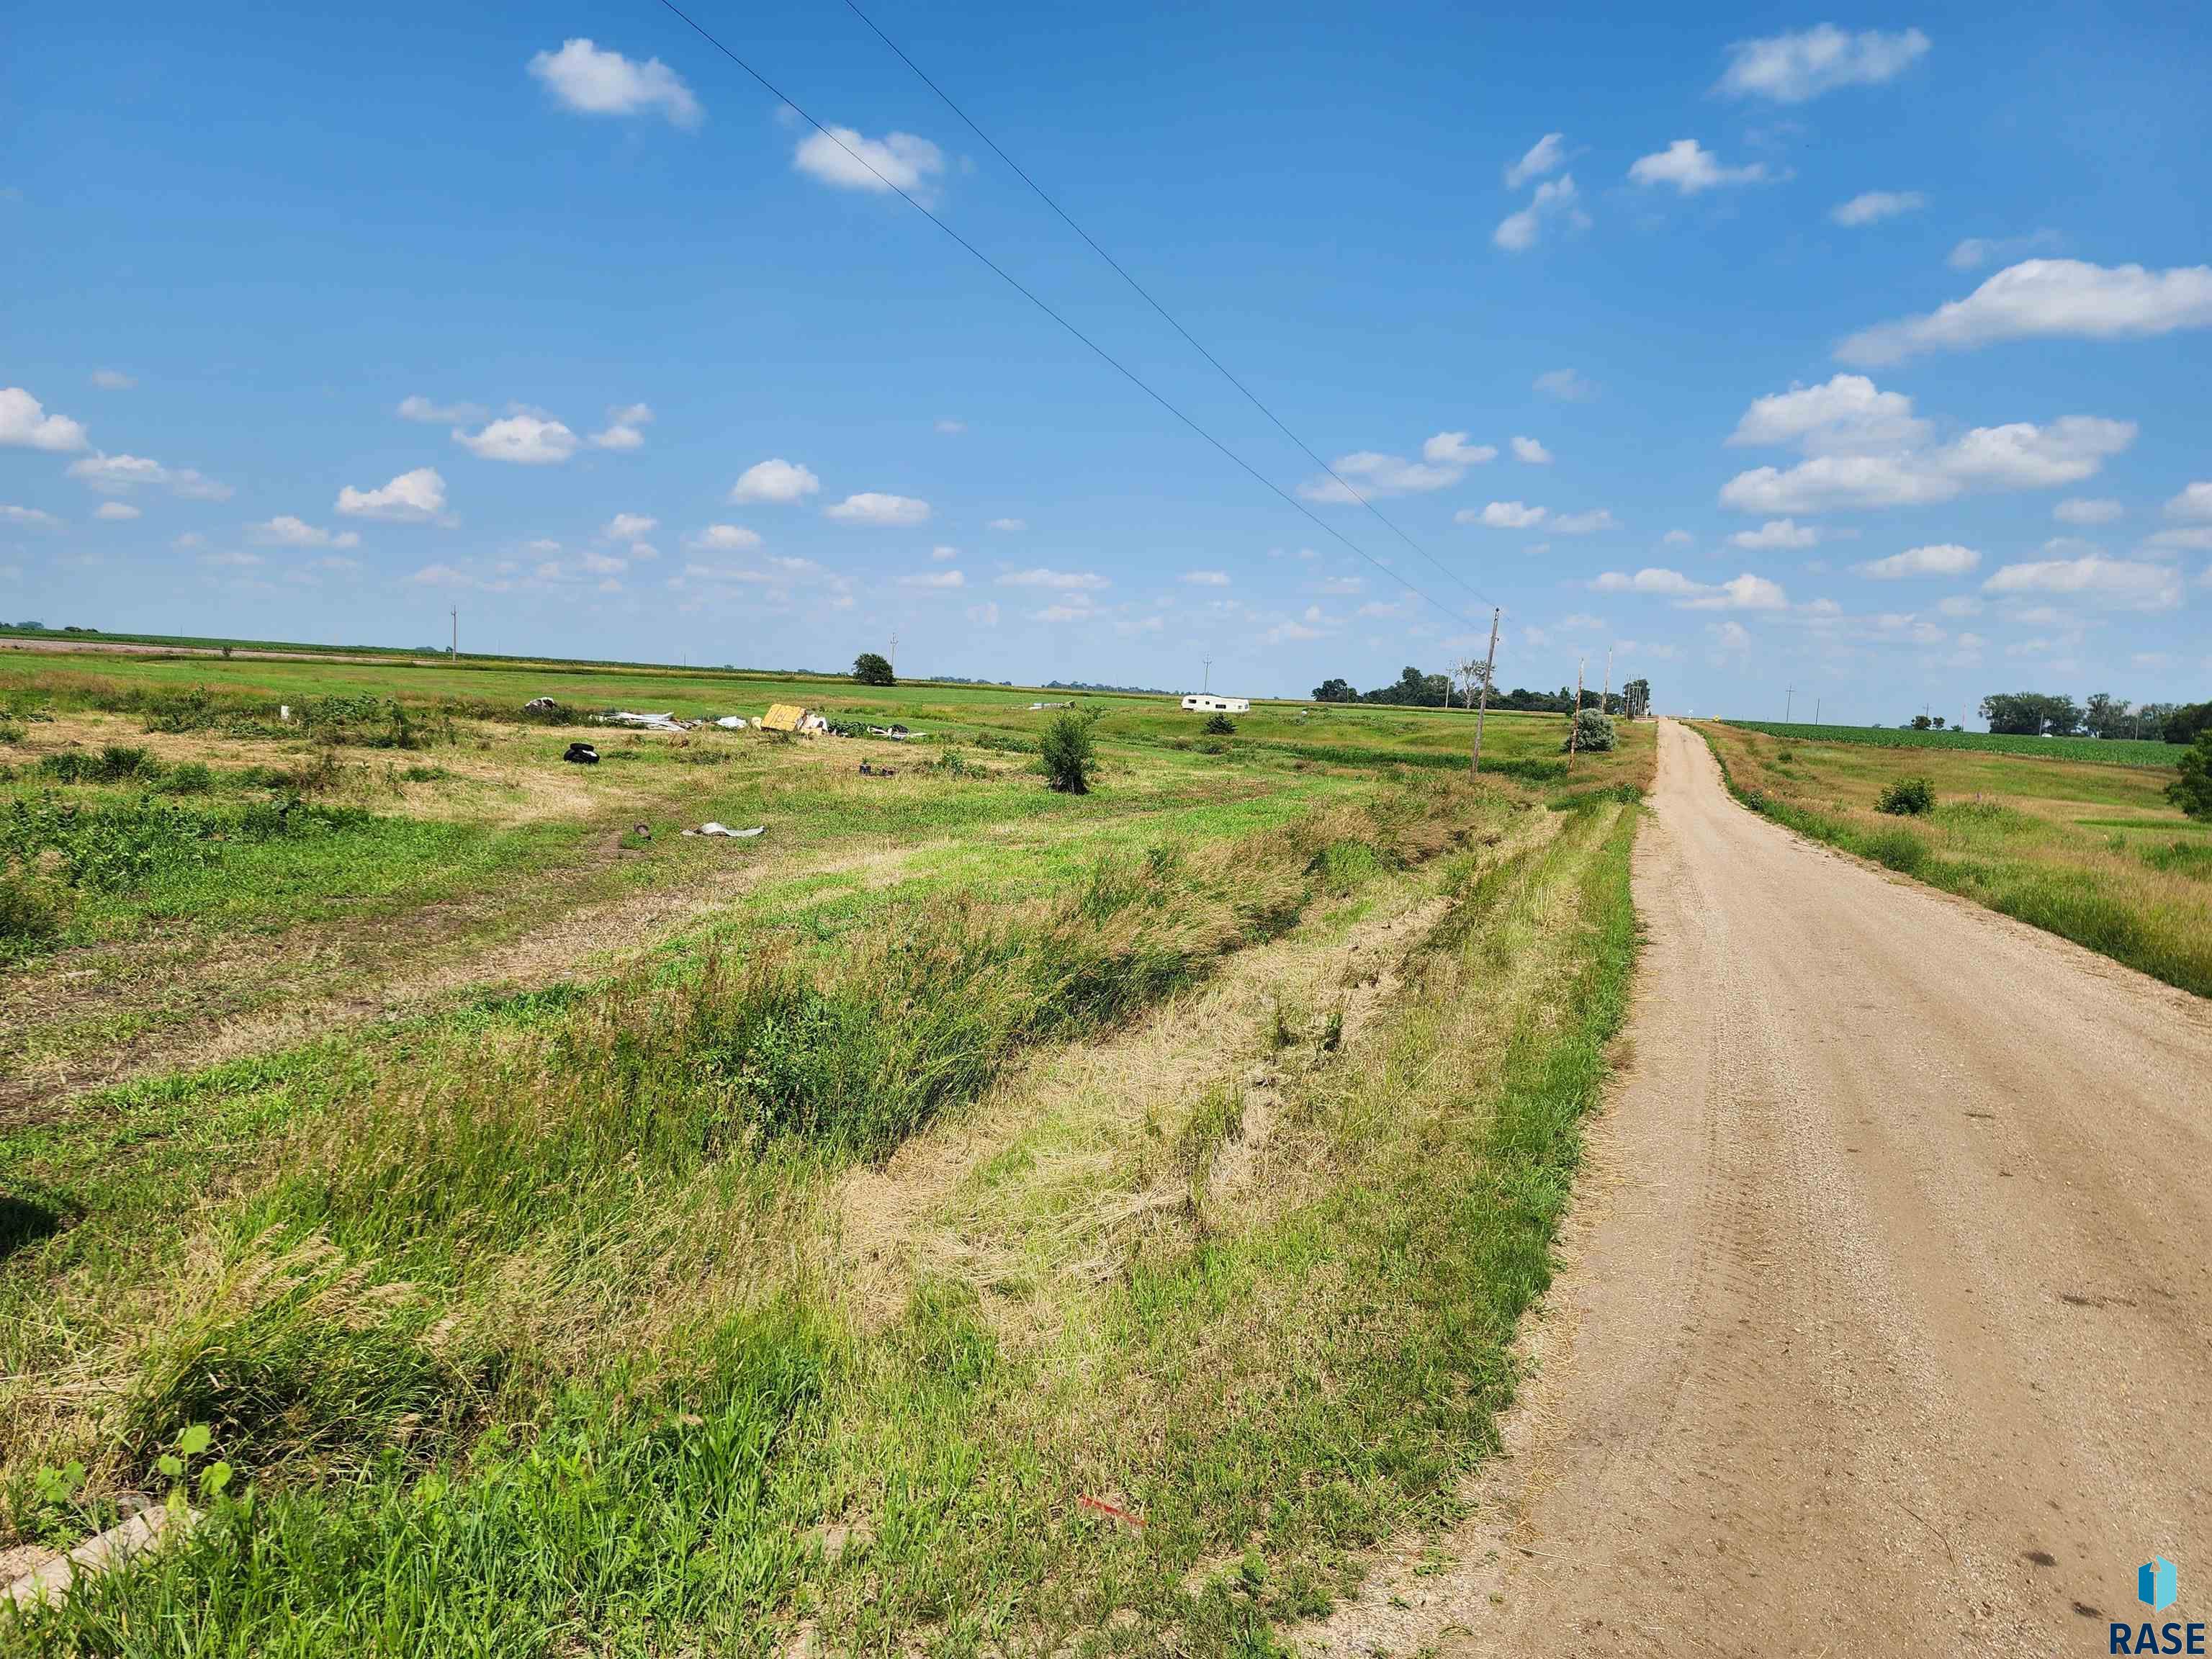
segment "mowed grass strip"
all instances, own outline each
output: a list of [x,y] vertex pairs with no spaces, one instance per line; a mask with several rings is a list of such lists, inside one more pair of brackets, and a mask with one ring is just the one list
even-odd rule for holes
[[[1787,827],[2064,937],[2187,991],[2212,996],[2212,888],[2190,823],[2163,798],[2164,775],[2142,769],[1967,752],[1955,754],[1786,741],[1731,723],[1697,723],[1738,799]],[[1916,776],[1933,784],[1936,805],[1926,814],[1892,815],[1876,810],[1884,790]]]
[[[1048,1304],[1008,1322],[972,1283],[926,1279],[889,1327],[850,1316],[833,1271],[800,1248],[824,1184],[805,1131],[709,1109],[690,1124],[619,1057],[599,1060],[618,1133],[594,1165],[577,1151],[574,1109],[509,1110],[476,1176],[381,1194],[376,1151],[349,1169],[308,1135],[294,1169],[210,1236],[218,1250],[195,1340],[227,1332],[221,1362],[139,1374],[222,1379],[228,1407],[286,1376],[320,1376],[352,1451],[319,1480],[272,1469],[245,1504],[222,1498],[190,1539],[15,1632],[29,1651],[315,1652],[762,1651],[811,1621],[835,1644],[941,1651],[1263,1650],[1269,1626],[1306,1616],[1351,1579],[1354,1551],[1406,1526],[1440,1522],[1510,1384],[1512,1321],[1548,1276],[1548,1249],[1633,957],[1626,867],[1634,809],[1595,796],[1562,812],[1559,832],[1510,854],[1461,854],[1441,873],[1455,921],[1418,951],[1398,1017],[1314,1068],[1293,1090],[1248,1195],[1139,1233],[1117,1274],[1054,1280]],[[957,1010],[1057,1031],[1097,994],[1106,1018],[1127,1005],[1083,963],[1170,937],[1200,947],[1206,877],[1127,868],[1062,901],[1107,936],[1059,973],[1024,972],[1014,1015],[991,1012],[992,955],[966,976],[923,974]],[[1231,860],[1242,902],[1267,911],[1273,863],[1352,896],[1364,881],[1405,882],[1388,836],[1339,820],[1271,860],[1247,844]],[[597,1027],[556,1010],[540,1030],[479,1060],[523,1100]],[[454,1366],[492,1329],[510,1332],[505,1377],[472,1381],[500,1408],[436,1431]],[[1160,1135],[1186,1182],[1196,1145],[1237,1133],[1218,1093],[1203,1091]],[[357,1113],[368,1141],[420,1152],[424,1094],[374,1097]],[[773,1006],[790,983],[767,969],[736,1005]],[[321,1422],[276,1413],[263,1446]],[[1162,934],[1130,920],[1164,891]],[[941,1034],[956,1059],[973,1037],[958,1024]],[[1138,1176],[1164,1154],[1139,1137]],[[1024,947],[1054,961],[1049,927]],[[684,1000],[684,986],[622,993]],[[1461,814],[1495,824],[1496,802]]]

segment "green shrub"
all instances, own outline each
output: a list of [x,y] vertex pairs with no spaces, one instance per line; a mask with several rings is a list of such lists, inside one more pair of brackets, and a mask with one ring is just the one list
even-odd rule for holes
[[1900,829],[1884,831],[1868,838],[1860,849],[1869,857],[1892,869],[1908,875],[1917,874],[1928,862],[1929,847],[1919,836]]
[[2151,867],[2212,881],[2212,843],[2177,840],[2169,844],[2145,849],[2142,854],[2142,860]]
[[1039,745],[1042,769],[1051,788],[1059,792],[1077,794],[1087,793],[1091,773],[1096,765],[1096,755],[1091,732],[1091,721],[1078,711],[1071,709],[1060,714],[1048,725]]
[[1202,733],[1208,736],[1232,736],[1237,729],[1234,722],[1224,713],[1216,712],[1205,721],[1201,727]]
[[1917,816],[1927,814],[1935,809],[1936,797],[1932,781],[1924,776],[1896,780],[1883,790],[1877,804],[1877,811],[1893,816]]
[[207,730],[216,726],[224,712],[204,685],[185,690],[158,693],[149,702],[145,712],[145,730],[156,732],[185,733]]
[[1613,717],[1595,708],[1584,708],[1574,716],[1572,739],[1574,748],[1582,751],[1611,751],[1617,746],[1617,731]]
[[203,762],[187,762],[170,769],[162,778],[158,787],[165,794],[193,795],[208,793],[214,788],[215,779],[211,769]]
[[52,943],[65,928],[69,917],[68,895],[26,872],[0,873],[0,962],[15,960]]
[[2178,776],[2165,790],[2166,797],[2191,818],[2212,821],[2212,726],[2199,732],[2178,763]]

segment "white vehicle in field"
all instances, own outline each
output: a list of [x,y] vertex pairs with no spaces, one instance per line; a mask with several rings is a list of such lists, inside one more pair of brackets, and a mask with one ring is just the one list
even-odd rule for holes
[[1182,699],[1181,707],[1187,711],[1217,713],[1249,713],[1251,706],[1249,699],[1203,693],[1186,696]]

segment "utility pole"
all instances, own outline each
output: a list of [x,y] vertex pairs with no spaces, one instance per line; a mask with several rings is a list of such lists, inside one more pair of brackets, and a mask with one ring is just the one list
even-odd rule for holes
[[1607,654],[1604,690],[1601,695],[1601,712],[1610,714],[1610,664],[1612,649],[1609,646]]
[[1486,714],[1487,696],[1494,671],[1494,656],[1501,608],[1494,606],[1489,647],[1480,688],[1480,701],[1478,708],[1470,769],[1470,776],[1478,774],[1484,724]]
[[1576,752],[1579,714],[1581,708],[1586,659],[1579,659],[1574,713],[1571,719],[1568,768],[1571,773]]
[[457,662],[458,653],[458,609],[456,605],[450,611],[452,624],[452,637],[449,650],[449,661]]
[[896,678],[896,652],[898,645],[898,634],[894,630],[890,636],[890,661],[894,678]]
[[1203,665],[1202,694],[1210,692],[1210,675],[1211,658],[1202,659]]
[[1790,711],[1794,702],[1794,685],[1788,689],[1785,708],[1785,724],[1790,723]]

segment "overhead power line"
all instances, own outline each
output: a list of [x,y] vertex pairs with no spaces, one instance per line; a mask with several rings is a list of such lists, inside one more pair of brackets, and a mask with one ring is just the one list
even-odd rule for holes
[[1485,604],[1492,601],[1431,554],[1286,424],[1251,388],[1235,374],[1079,222],[892,39],[853,0],[843,0],[848,9],[1075,234],[1205,360],[1332,480],[1437,570]]
[[659,0],[663,7],[833,143],[1031,304],[1228,459],[1364,561],[1442,613],[1473,629],[1479,624],[1424,590],[1370,553],[1263,474],[1098,343],[852,147],[672,0]]

